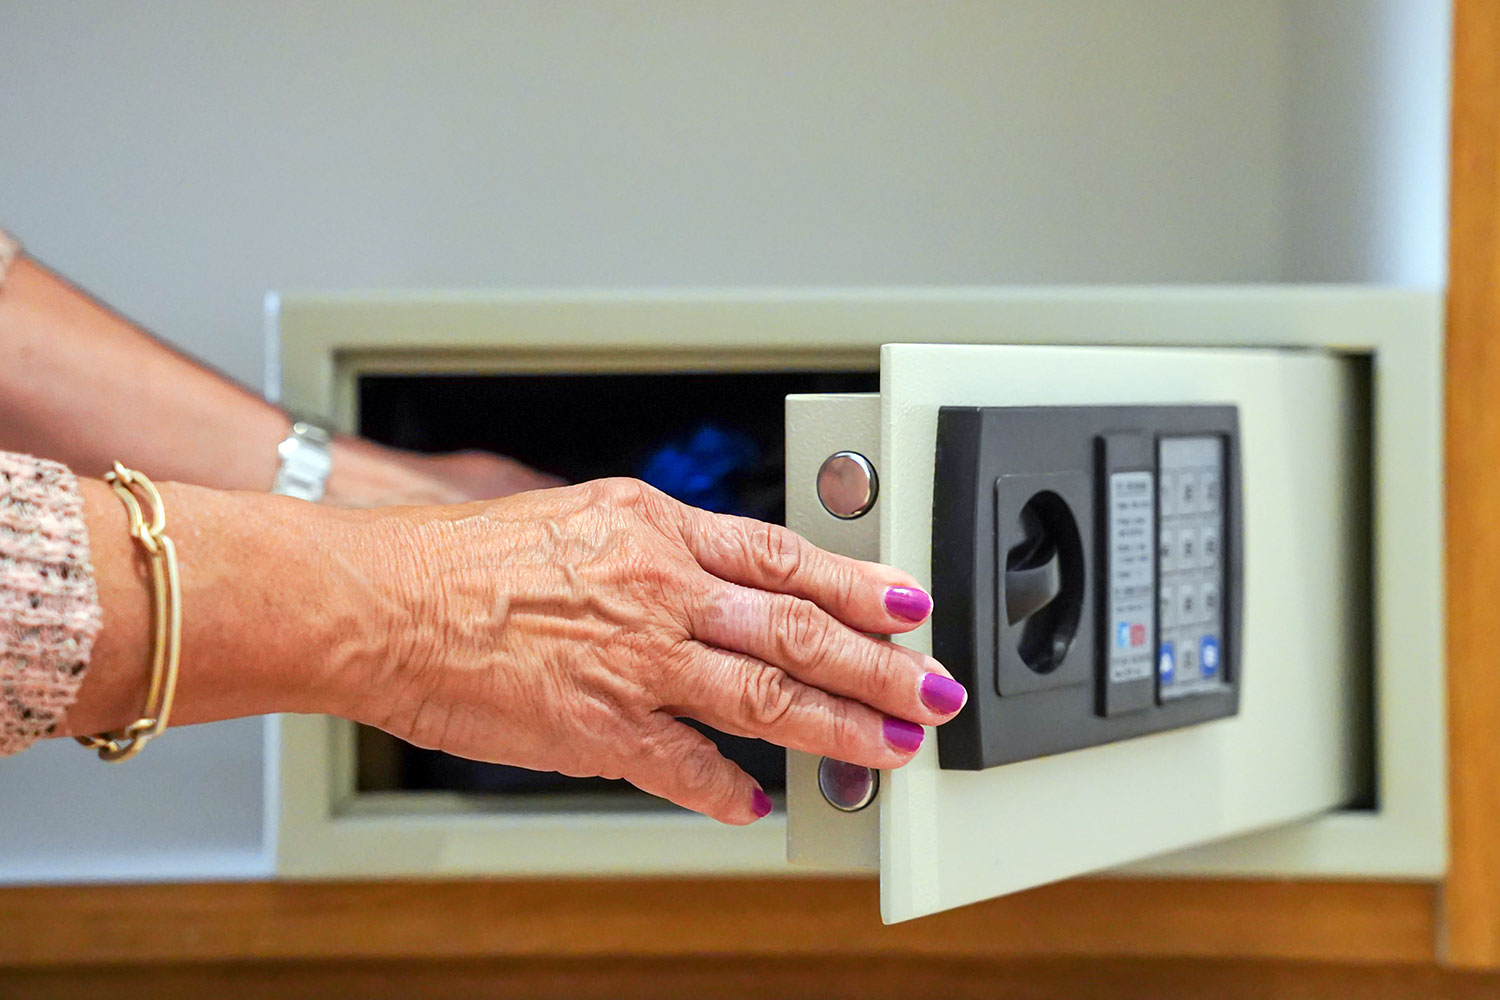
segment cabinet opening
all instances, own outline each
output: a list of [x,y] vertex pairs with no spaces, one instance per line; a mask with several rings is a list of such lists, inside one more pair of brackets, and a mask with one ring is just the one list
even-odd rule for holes
[[[479,448],[505,455],[575,482],[618,475],[643,479],[691,506],[784,523],[784,396],[796,393],[878,392],[878,371],[863,371],[624,372],[541,374],[431,374],[363,373],[356,376],[357,428],[371,440],[427,453]],[[440,792],[485,796],[501,802],[516,796],[541,796],[560,805],[572,799],[595,809],[609,801],[641,807],[649,798],[623,781],[573,778],[511,766],[479,763],[412,746],[377,730],[359,726],[355,741],[355,788],[359,793]],[[768,743],[731,736],[698,725],[731,758],[773,794],[785,788],[784,751]]]

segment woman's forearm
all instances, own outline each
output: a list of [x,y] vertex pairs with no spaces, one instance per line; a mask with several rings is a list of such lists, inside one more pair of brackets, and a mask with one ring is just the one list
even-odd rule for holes
[[287,433],[287,420],[275,406],[166,346],[30,258],[22,257],[10,268],[0,300],[0,342],[10,362],[0,367],[0,449],[31,453],[61,461],[83,475],[101,475],[117,459],[160,480],[179,480],[228,489],[269,489],[276,470],[276,445]]
[[[101,475],[117,460],[160,481],[174,480],[229,490],[270,490],[276,474],[278,443],[288,435],[289,421],[279,409],[215,371],[174,350],[35,261],[22,256],[10,267],[0,299],[0,346],[10,362],[0,367],[0,450],[21,452],[57,460],[81,475]],[[561,481],[507,459],[476,453],[447,456],[419,456],[342,434],[335,439],[324,501],[341,506],[448,503],[558,485]]]
[[[356,528],[363,516],[266,494],[223,492],[166,482],[158,485],[167,511],[167,531],[179,550],[182,595],[182,668],[171,722],[173,726],[278,711],[349,713],[361,687],[357,680],[390,640],[386,599],[369,582],[374,574],[361,568],[368,542]],[[128,533],[124,508],[109,486],[98,480],[79,481],[104,622],[77,700],[67,715],[67,729],[73,736],[117,729],[141,716],[149,677],[150,578],[147,565]]]

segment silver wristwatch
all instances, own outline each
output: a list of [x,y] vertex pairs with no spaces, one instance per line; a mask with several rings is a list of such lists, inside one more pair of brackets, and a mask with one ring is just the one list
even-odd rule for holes
[[273,493],[294,497],[316,502],[323,497],[332,463],[331,448],[332,436],[328,430],[311,420],[294,416],[289,435],[278,444],[279,466],[272,488]]

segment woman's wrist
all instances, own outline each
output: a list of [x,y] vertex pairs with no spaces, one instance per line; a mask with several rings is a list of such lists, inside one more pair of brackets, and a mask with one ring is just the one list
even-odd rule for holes
[[[315,713],[349,717],[367,695],[369,678],[383,665],[397,616],[384,592],[385,557],[363,513],[264,494],[222,494],[217,523],[223,540],[233,542],[213,576],[201,569],[204,585],[236,596],[239,609],[216,604],[231,617],[211,623],[226,634],[243,631],[243,641],[255,650],[258,708],[227,712],[233,716],[274,712]],[[242,580],[239,565],[261,566],[254,580]],[[233,551],[261,550],[253,559],[235,559]],[[204,654],[212,655],[214,639],[203,636]],[[232,648],[219,654],[233,658]],[[184,644],[185,664],[191,650]]]
[[[159,485],[167,515],[167,533],[177,545],[182,589],[182,660],[173,725],[274,712],[351,713],[364,696],[365,682],[383,661],[391,629],[378,601],[380,572],[357,514],[265,494],[224,492],[167,482]],[[90,667],[67,723],[72,734],[113,729],[134,719],[141,709],[149,676],[149,576],[129,537],[124,509],[105,483],[83,481],[85,513],[104,619]]]
[[150,582],[144,566],[138,564],[128,531],[129,523],[123,505],[104,482],[92,479],[78,480],[103,624],[95,642],[76,701],[68,710],[66,720],[69,734],[80,735],[116,730],[140,716],[149,680],[150,630]]
[[[414,681],[435,668],[434,656],[444,645],[443,629],[450,624],[443,602],[442,572],[433,562],[433,554],[452,533],[454,522],[475,514],[474,507],[389,506],[378,509],[342,511],[343,519],[348,526],[344,551],[352,568],[349,586],[361,610],[361,625],[338,654],[341,665],[331,671],[330,683],[341,699],[338,707],[321,711],[366,724],[384,726],[402,709],[395,702],[407,700],[414,690]],[[491,599],[503,603],[503,581],[492,579]]]

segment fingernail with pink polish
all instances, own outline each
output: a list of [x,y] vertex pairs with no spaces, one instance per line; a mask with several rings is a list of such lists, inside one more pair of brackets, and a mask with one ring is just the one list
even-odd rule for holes
[[923,703],[933,710],[945,714],[951,714],[962,708],[966,700],[966,692],[963,685],[953,679],[937,673],[927,673],[923,678],[920,685],[920,696]]
[[773,804],[768,795],[761,788],[756,788],[753,793],[752,798],[752,811],[757,819],[762,818],[769,814],[772,810]]
[[921,589],[901,586],[895,586],[887,589],[884,600],[885,606],[890,613],[906,621],[913,622],[920,622],[925,620],[931,612],[933,604],[929,595]]
[[905,720],[888,717],[883,722],[883,735],[886,742],[893,748],[904,753],[913,753],[921,747],[925,733],[922,726]]

